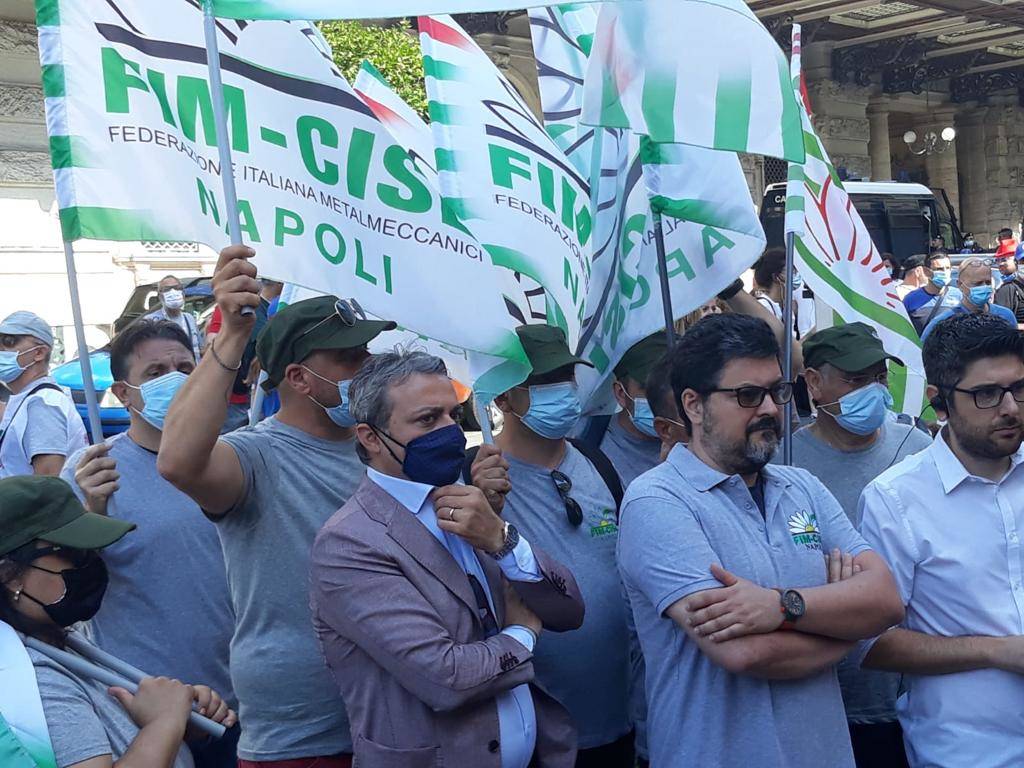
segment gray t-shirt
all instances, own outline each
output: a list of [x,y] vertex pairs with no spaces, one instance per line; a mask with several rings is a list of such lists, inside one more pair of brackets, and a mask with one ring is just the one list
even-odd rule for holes
[[[204,516],[196,503],[161,477],[157,470],[157,455],[136,444],[125,432],[106,440],[120,476],[119,489],[109,498],[107,516],[137,524],[137,529],[101,552],[111,578],[100,610],[90,622],[90,637],[102,649],[150,674],[211,686],[235,708],[228,667],[229,645],[234,626],[222,551],[216,527]],[[82,450],[71,456],[60,475],[84,502],[84,495],[73,478]]]
[[600,447],[616,469],[625,490],[634,479],[659,463],[662,443],[659,439],[641,438],[630,433],[621,425],[618,413],[611,420]]
[[538,682],[569,710],[578,731],[579,747],[583,749],[609,744],[629,732],[631,727],[627,703],[629,680],[628,640],[625,605],[614,559],[617,534],[615,501],[594,466],[568,442],[565,456],[557,469],[573,481],[570,495],[583,509],[584,521],[578,528],[569,524],[565,508],[547,468],[529,464],[506,455],[512,489],[506,500],[503,517],[517,526],[525,538],[571,569],[584,599],[586,614],[581,629],[564,633],[543,632],[532,659]]
[[719,563],[730,572],[764,586],[811,587],[828,582],[822,550],[837,547],[854,555],[869,549],[835,500],[814,476],[797,468],[769,466],[764,469],[766,514],[763,518],[742,479],[718,473],[681,446],[676,446],[665,462],[639,478],[628,488],[622,509],[618,547],[619,568],[630,600],[646,666],[648,713],[647,727],[651,764],[663,768],[712,765],[727,768],[853,768],[854,761],[836,673],[830,669],[798,680],[772,681],[733,674],[714,664],[666,613],[669,607],[688,595],[722,586],[710,573],[710,563]]
[[320,439],[271,418],[252,428],[241,429],[219,438],[237,453],[245,477],[245,492],[239,504],[218,522],[237,624],[231,646],[231,676],[240,705],[239,716],[243,727],[237,754],[246,760],[269,761],[352,752],[352,742],[344,704],[324,660],[314,632],[309,602],[309,562],[313,540],[327,519],[347,501],[366,472],[357,456],[354,440],[339,442]]
[[[109,754],[115,762],[120,760],[140,731],[117,701],[108,694],[108,686],[91,680],[79,677],[39,652],[29,648],[27,652],[34,666],[44,715],[58,768],[66,768],[89,759]],[[193,768],[193,760],[187,747],[183,744],[171,768]]]
[[[906,457],[926,449],[931,443],[931,438],[916,427],[887,420],[878,438],[867,448],[854,451],[842,451],[832,447],[815,436],[808,427],[794,433],[793,446],[793,465],[807,470],[820,479],[839,502],[850,521],[859,529],[858,502],[864,488],[890,466],[897,464]],[[895,704],[900,684],[900,674],[861,669],[854,661],[844,660],[839,667],[839,678],[848,719],[858,724],[896,721]]]

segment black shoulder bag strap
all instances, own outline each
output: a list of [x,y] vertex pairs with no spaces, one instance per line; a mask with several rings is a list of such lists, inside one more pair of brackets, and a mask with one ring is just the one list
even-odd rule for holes
[[37,392],[47,389],[51,389],[59,391],[64,391],[57,385],[49,382],[45,382],[38,385],[28,392],[18,405],[8,422],[8,426],[0,435],[0,450],[4,441],[16,417],[29,398]]
[[[570,438],[569,442],[593,465],[604,482],[615,501],[617,515],[621,506],[624,495],[624,490],[620,479],[610,460],[600,449],[579,440]],[[463,481],[467,484],[471,484],[471,467],[476,458],[479,448],[473,447],[467,450],[462,472]]]
[[570,437],[569,442],[589,460],[601,477],[615,501],[616,507],[616,518],[621,507],[624,495],[624,490],[618,474],[610,460],[603,451],[594,446]]
[[944,298],[949,288],[948,284],[943,287],[937,295],[935,304],[926,319],[922,331],[929,325],[941,309],[944,301]]

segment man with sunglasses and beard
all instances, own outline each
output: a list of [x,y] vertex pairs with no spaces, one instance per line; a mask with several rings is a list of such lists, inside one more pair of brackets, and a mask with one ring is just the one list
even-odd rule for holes
[[516,329],[533,370],[524,383],[497,397],[494,403],[505,413],[504,428],[495,441],[507,463],[511,490],[506,498],[503,515],[523,536],[572,569],[587,608],[582,629],[563,635],[543,634],[533,660],[538,682],[568,709],[579,734],[579,754],[576,767],[633,768],[634,740],[628,704],[630,672],[626,609],[614,563],[614,551],[617,534],[617,498],[622,488],[611,462],[596,449],[566,439],[578,422],[582,409],[575,383],[575,366],[591,364],[571,353],[561,329],[546,325],[526,325]]
[[[765,322],[736,314],[703,319],[672,348],[672,384],[682,420],[691,428],[689,449],[676,445],[665,462],[636,480],[628,489],[622,511],[617,557],[647,666],[648,734],[652,766],[675,768],[694,765],[781,768],[853,767],[850,739],[834,665],[860,641],[902,620],[902,607],[887,566],[861,538],[828,490],[805,470],[768,465],[780,442],[782,406],[792,398],[792,386],[781,374],[778,341]],[[837,548],[854,556],[846,572],[830,575],[823,553]]]
[[328,672],[314,634],[308,599],[309,554],[314,538],[326,520],[350,497],[365,474],[356,452],[352,418],[348,410],[348,385],[369,356],[366,344],[395,323],[359,318],[348,303],[328,295],[298,302],[279,311],[258,337],[255,353],[268,377],[265,389],[277,388],[281,402],[279,414],[253,427],[218,436],[228,408],[228,399],[256,318],[241,309],[259,305],[261,288],[249,247],[232,246],[222,251],[213,280],[214,293],[224,318],[221,331],[176,394],[165,417],[157,464],[160,474],[195,501],[219,529],[235,616],[235,627],[230,650],[230,672],[244,725],[238,747],[239,767],[282,768],[349,768],[353,746],[344,705]]
[[866,655],[863,666],[903,673],[906,694],[896,703],[911,766],[973,766],[983,768],[1024,765],[1024,560],[1020,546],[1024,517],[1024,334],[991,314],[963,314],[937,324],[923,346],[923,356],[932,406],[947,422],[930,447],[884,473],[866,488],[861,498],[862,533],[891,566],[906,612],[906,621],[882,635]]

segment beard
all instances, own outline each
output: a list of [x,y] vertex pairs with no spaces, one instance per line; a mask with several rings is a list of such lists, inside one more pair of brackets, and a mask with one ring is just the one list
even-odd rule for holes
[[747,426],[745,434],[741,439],[729,441],[724,440],[709,409],[707,409],[701,426],[703,442],[715,460],[727,473],[741,475],[757,473],[770,462],[778,447],[782,430],[779,418],[768,416],[763,417]]
[[[1019,417],[1009,417],[1001,418],[993,424],[983,427],[974,427],[967,424],[952,411],[949,415],[949,425],[961,449],[970,455],[980,459],[993,460],[1003,459],[1016,453],[1024,437],[1024,425]],[[994,432],[1004,429],[1016,429],[1016,437],[995,437]]]

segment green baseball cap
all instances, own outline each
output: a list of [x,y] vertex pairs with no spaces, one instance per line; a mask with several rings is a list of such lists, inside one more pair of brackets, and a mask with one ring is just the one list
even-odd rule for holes
[[900,359],[886,352],[878,335],[874,328],[864,322],[854,322],[817,331],[802,342],[804,362],[806,367],[817,368],[826,363],[846,372],[857,372],[868,368],[884,360],[891,360],[900,365],[905,365]]
[[531,364],[533,376],[541,376],[568,365],[582,364],[594,368],[592,363],[573,354],[568,347],[564,331],[560,327],[538,324],[517,326],[516,332]]
[[267,393],[279,384],[288,365],[301,362],[314,352],[321,350],[358,348],[366,344],[384,331],[393,330],[398,326],[393,321],[368,320],[354,309],[350,302],[329,295],[304,300],[286,306],[271,318],[257,339],[256,353],[262,367],[268,377],[262,386]]
[[668,347],[666,335],[662,330],[633,345],[623,356],[614,369],[615,376],[620,380],[628,376],[643,387],[651,371],[666,354]]
[[114,543],[135,528],[135,524],[87,512],[66,482],[56,477],[28,475],[11,477],[0,480],[0,557],[36,539],[41,539],[62,546],[86,550],[100,549]]

